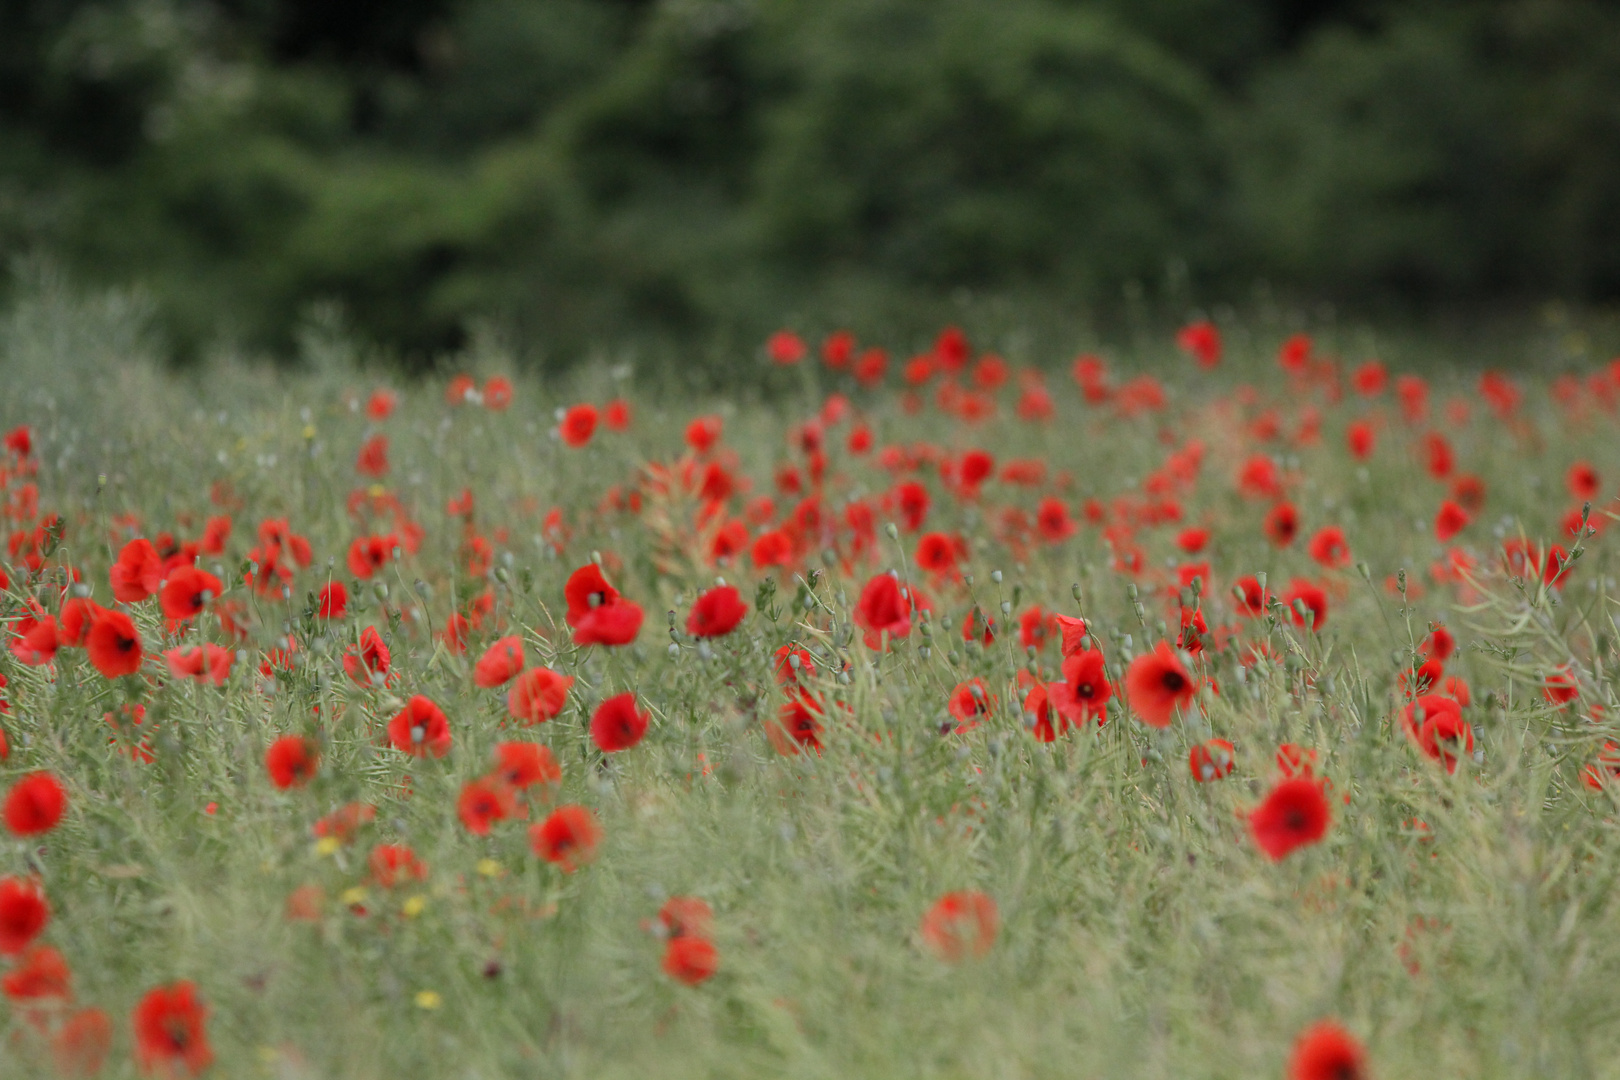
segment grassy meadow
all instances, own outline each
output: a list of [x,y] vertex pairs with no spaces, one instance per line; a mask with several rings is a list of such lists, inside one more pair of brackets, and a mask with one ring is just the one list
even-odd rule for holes
[[[760,393],[703,400],[607,362],[543,383],[485,344],[461,358],[467,379],[407,383],[359,363],[338,338],[308,340],[301,374],[220,360],[178,377],[149,361],[129,301],[23,297],[0,326],[5,462],[4,839],[0,879],[49,905],[42,927],[0,894],[0,1075],[448,1078],[1620,1077],[1620,840],[1608,750],[1615,729],[1614,509],[1620,372],[1600,362],[1502,373],[1379,365],[1363,342],[1262,327],[1191,328],[1142,350],[1007,364],[948,332],[922,349],[778,337],[758,350]],[[1341,1025],[1364,1054],[1351,1071],[1322,1072],[1292,1056],[1298,1036],[1320,1020]],[[1283,788],[1310,805],[1280,818],[1261,809]]]

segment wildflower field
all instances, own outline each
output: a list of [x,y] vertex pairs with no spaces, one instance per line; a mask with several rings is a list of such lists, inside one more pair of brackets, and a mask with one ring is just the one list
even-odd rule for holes
[[683,398],[601,365],[559,384],[515,374],[494,351],[468,354],[468,374],[413,385],[338,362],[300,376],[223,363],[181,378],[142,361],[118,311],[34,304],[1,325],[5,595],[0,770],[6,840],[0,862],[0,1076],[657,1077],[1599,1077],[1620,1075],[1620,970],[1612,543],[1620,364],[1565,371],[1407,371],[1323,337],[1192,323],[1148,355],[1051,357],[1042,369],[1008,363],[951,328],[924,348],[782,332],[759,349],[761,397]]

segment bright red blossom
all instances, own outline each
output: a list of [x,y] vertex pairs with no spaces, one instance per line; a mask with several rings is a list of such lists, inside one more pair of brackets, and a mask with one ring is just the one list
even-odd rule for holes
[[422,695],[415,695],[388,724],[388,733],[391,745],[397,749],[414,756],[443,757],[450,749],[452,738],[447,718],[444,713],[434,702]]
[[1339,1025],[1330,1021],[1324,1021],[1313,1025],[1302,1032],[1296,1041],[1289,1061],[1288,1080],[1367,1080],[1365,1053],[1360,1044]]
[[477,686],[488,689],[502,686],[517,676],[523,669],[525,661],[522,638],[514,635],[497,640],[487,649],[474,668],[474,681]]
[[557,808],[546,820],[531,827],[530,832],[531,847],[536,855],[570,873],[593,858],[601,837],[601,829],[594,815],[583,806],[569,804]]
[[23,952],[44,929],[50,918],[50,908],[37,881],[13,877],[0,878],[0,956],[15,956]]
[[1183,665],[1180,658],[1167,642],[1160,641],[1152,652],[1140,655],[1133,660],[1126,674],[1126,689],[1130,706],[1147,725],[1160,728],[1168,726],[1176,712],[1189,706],[1196,690],[1196,684]]
[[719,637],[731,633],[742,621],[748,610],[737,589],[729,585],[721,585],[704,592],[693,604],[686,623],[688,633],[699,638]]
[[1331,809],[1320,780],[1306,777],[1298,777],[1279,782],[1249,817],[1250,830],[1258,846],[1272,860],[1279,861],[1298,848],[1319,842],[1325,835],[1331,820]]
[[320,756],[319,747],[313,740],[302,736],[284,736],[273,742],[266,752],[265,762],[267,771],[273,784],[283,790],[307,783],[318,771]]
[[599,704],[592,717],[590,727],[592,741],[603,753],[613,753],[628,749],[640,742],[648,727],[650,716],[639,708],[634,693],[624,693],[605,700]]
[[132,1018],[137,1063],[144,1072],[169,1077],[185,1074],[198,1075],[212,1063],[213,1054],[205,1029],[208,1010],[198,996],[195,985],[187,980],[164,987],[158,987],[148,992],[135,1009]]
[[6,825],[13,835],[21,837],[40,835],[55,829],[66,809],[66,792],[59,780],[49,772],[36,772],[25,776],[15,783],[6,797],[3,808]]

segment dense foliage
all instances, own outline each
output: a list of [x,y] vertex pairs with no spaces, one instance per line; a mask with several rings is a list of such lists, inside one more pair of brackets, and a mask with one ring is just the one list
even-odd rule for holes
[[311,372],[290,377],[219,363],[181,381],[152,361],[131,304],[35,289],[0,322],[3,612],[0,634],[0,1076],[569,1077],[1280,1077],[1297,1080],[1620,1076],[1620,923],[1614,535],[1620,361],[1537,378],[1403,371],[1333,338],[1198,322],[1139,355],[1083,355],[1061,380],[1009,364],[952,329],[902,367],[854,337],[771,336],[758,361],[799,388],[767,407],[655,393],[628,368],[589,367],[571,385],[541,384],[488,345],[455,378],[410,388],[354,366],[341,338],[305,338]]
[[331,4],[309,0],[16,0],[0,8],[0,246],[54,250],[90,281],[141,281],[158,298],[175,343],[189,349],[223,331],[252,346],[287,350],[309,303],[336,297],[361,335],[421,359],[458,344],[481,317],[513,330],[527,351],[568,357],[587,344],[633,339],[756,341],[784,309],[887,327],[936,319],[949,296],[1011,295],[1053,307],[1115,302],[1127,284],[1151,294],[1244,297],[1257,277],[1333,299],[1614,298],[1620,283],[1620,11],[1597,0],[1430,0],[1296,4],[1219,0],[427,0]]

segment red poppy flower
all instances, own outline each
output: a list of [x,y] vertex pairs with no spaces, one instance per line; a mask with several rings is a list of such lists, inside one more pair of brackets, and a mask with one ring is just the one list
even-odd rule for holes
[[1424,437],[1423,446],[1427,470],[1434,479],[1444,479],[1450,475],[1454,468],[1455,457],[1449,441],[1440,433],[1430,433]]
[[433,702],[423,695],[413,695],[407,704],[388,724],[389,741],[395,748],[413,756],[424,757],[430,754],[434,757],[443,757],[451,747],[452,738],[446,714]]
[[194,617],[203,611],[208,601],[219,596],[223,590],[222,582],[214,575],[191,566],[182,566],[173,571],[162,588],[160,598],[162,610],[168,619],[177,622]]
[[909,481],[896,486],[892,494],[901,520],[902,528],[908,532],[914,532],[921,528],[928,514],[931,498],[927,489],[921,483]]
[[677,896],[668,899],[659,910],[657,928],[666,939],[685,937],[711,938],[712,910],[707,902],[695,897]]
[[1279,861],[1298,848],[1319,842],[1325,835],[1331,820],[1331,807],[1319,780],[1303,777],[1280,781],[1249,817],[1250,831],[1259,847],[1274,861]]
[[776,717],[766,721],[766,734],[774,749],[783,756],[795,756],[807,747],[819,755],[823,748],[823,726],[820,719],[823,710],[819,702],[807,690],[789,693],[789,700],[780,708]]
[[100,1073],[112,1041],[112,1024],[106,1013],[98,1008],[86,1008],[77,1011],[63,1023],[53,1036],[51,1042],[52,1059],[58,1073],[65,1077],[92,1077]]
[[1340,1026],[1330,1021],[1322,1021],[1308,1028],[1296,1040],[1289,1062],[1288,1080],[1366,1080],[1367,1075],[1364,1051],[1359,1043]]
[[625,693],[603,700],[593,713],[590,726],[591,737],[596,746],[605,753],[619,752],[635,746],[644,736],[650,720],[649,714],[637,707],[637,701],[634,693]]
[[1068,721],[1078,726],[1094,718],[1100,723],[1106,718],[1106,703],[1113,697],[1113,688],[1105,675],[1103,654],[1100,650],[1092,649],[1066,655],[1062,664],[1063,682],[1047,684],[1052,706]]
[[940,959],[949,963],[958,963],[966,959],[984,957],[994,945],[999,930],[999,915],[995,901],[977,889],[946,893],[923,916],[919,930],[922,941]]
[[709,415],[699,417],[690,422],[685,431],[685,442],[698,454],[705,454],[720,440],[723,430],[723,421],[718,415]]
[[1282,480],[1275,462],[1270,458],[1261,454],[1255,454],[1246,460],[1238,473],[1238,487],[1241,494],[1247,499],[1256,500],[1276,498],[1282,491]]
[[1325,623],[1328,611],[1326,592],[1318,586],[1296,578],[1281,598],[1288,609],[1296,626],[1318,632]]
[[777,649],[774,655],[773,667],[778,684],[785,688],[802,685],[804,680],[815,677],[817,670],[813,658],[807,650],[790,645],[784,645]]
[[853,357],[857,344],[856,338],[848,330],[841,330],[833,333],[824,340],[822,346],[822,360],[828,368],[839,369],[847,367]]
[[377,434],[366,440],[362,445],[358,454],[355,468],[358,475],[376,478],[384,477],[389,470],[388,450],[389,442],[385,435]]
[[398,542],[394,535],[378,536],[357,537],[350,545],[347,560],[348,568],[355,577],[368,580],[392,559],[394,550]]
[[317,616],[322,619],[342,619],[346,615],[349,596],[346,584],[334,580],[323,587],[318,595],[318,603]]
[[565,705],[568,692],[574,682],[574,678],[543,667],[530,669],[518,676],[508,695],[508,711],[514,718],[530,726],[544,722],[556,716]]
[[1068,731],[1069,720],[1057,712],[1051,705],[1049,688],[1047,684],[1037,682],[1031,686],[1022,703],[1022,709],[1032,734],[1039,741],[1050,744]]
[[525,663],[524,648],[521,637],[514,635],[499,639],[487,649],[474,668],[474,683],[479,687],[488,689],[502,686],[522,672]]
[[38,883],[33,880],[14,877],[0,878],[0,955],[15,956],[23,952],[44,929],[50,918],[50,908]]
[[1426,660],[1416,668],[1411,681],[1415,691],[1408,685],[1408,673],[1404,671],[1399,672],[1397,678],[1398,685],[1408,698],[1429,693],[1440,682],[1444,675],[1444,666],[1438,658],[1431,658]]
[[511,817],[516,812],[516,800],[514,790],[498,778],[486,777],[472,780],[465,784],[458,798],[457,807],[458,816],[466,828],[475,835],[488,835],[494,823]]
[[750,558],[756,569],[763,569],[774,566],[785,567],[793,560],[793,541],[783,530],[769,530],[756,538],[750,550]]
[[969,731],[978,726],[980,719],[994,710],[997,700],[985,686],[981,678],[976,677],[968,681],[958,684],[951,693],[947,702],[947,713],[959,722],[953,729],[959,732]]
[[951,537],[944,533],[932,532],[920,536],[915,555],[917,565],[926,572],[937,574],[952,574],[956,568],[958,545]]
[[1210,739],[1192,747],[1189,756],[1189,767],[1194,780],[1201,783],[1223,778],[1229,775],[1236,768],[1233,743],[1223,739]]
[[392,888],[409,880],[423,881],[427,879],[429,873],[428,868],[416,855],[410,847],[405,845],[376,845],[369,854],[368,863],[371,879],[381,887]]
[[1444,715],[1454,719],[1447,721],[1447,726],[1461,723],[1461,705],[1455,700],[1439,693],[1424,693],[1406,705],[1401,715],[1403,729],[1409,738],[1415,741],[1419,739],[1423,725],[1431,718]]
[[1471,727],[1461,716],[1460,709],[1428,709],[1418,734],[1417,743],[1424,754],[1432,759],[1441,761],[1449,773],[1455,773],[1460,755],[1471,753],[1473,748],[1473,736]]
[[1184,326],[1177,334],[1176,339],[1177,346],[1192,357],[1201,368],[1210,369],[1218,365],[1221,359],[1223,350],[1220,332],[1214,324],[1207,320],[1200,320]]
[[766,352],[773,363],[780,366],[787,366],[796,364],[802,360],[808,351],[803,339],[790,330],[780,330],[770,336],[766,345]]
[[1298,333],[1286,339],[1279,348],[1277,360],[1280,367],[1289,374],[1298,375],[1305,373],[1311,358],[1313,343],[1309,335]]
[[1049,497],[1042,499],[1037,509],[1036,520],[1036,531],[1043,542],[1050,544],[1060,543],[1074,535],[1078,527],[1071,518],[1066,504],[1060,499]]
[[514,390],[513,383],[506,376],[496,375],[487,379],[482,392],[484,406],[491,411],[504,411],[512,404]]
[[1566,480],[1569,491],[1578,500],[1590,501],[1596,499],[1601,490],[1600,478],[1594,467],[1588,462],[1583,460],[1572,465],[1567,473]]
[[598,566],[592,563],[573,571],[564,587],[568,609],[565,622],[574,629],[574,642],[581,645],[599,644],[609,646],[629,644],[639,633],[644,615],[639,605],[625,599],[606,580]]
[[1079,618],[1054,614],[1053,618],[1057,625],[1060,635],[1060,652],[1065,658],[1083,650],[1089,632],[1089,627],[1085,620]]
[[495,775],[505,784],[516,790],[523,790],[536,784],[551,784],[561,781],[561,771],[550,750],[542,745],[523,742],[503,742],[496,745],[496,763]]
[[545,821],[530,827],[531,848],[538,857],[557,865],[565,872],[571,873],[593,858],[601,837],[601,828],[594,815],[583,806],[569,804],[557,808]]
[[137,603],[156,593],[161,585],[164,563],[149,540],[139,537],[125,545],[111,569],[110,578],[115,598],[121,603]]
[[135,1009],[132,1017],[136,1062],[143,1071],[169,1077],[185,1074],[196,1075],[204,1071],[214,1059],[205,1028],[208,1010],[197,995],[195,985],[189,981],[180,981],[169,986],[156,988],[148,992]]
[[0,981],[0,990],[9,998],[19,1001],[39,1001],[47,999],[60,999],[64,1001],[71,999],[71,972],[65,959],[59,951],[48,946],[35,946],[22,955],[11,970]]
[[1587,766],[1582,773],[1583,782],[1587,787],[1598,790],[1620,779],[1620,746],[1611,741],[1606,741],[1594,764]]
[[57,621],[51,616],[36,617],[26,613],[13,624],[13,631],[17,635],[10,643],[12,653],[21,663],[31,666],[42,666],[53,662],[61,642]]
[[1571,671],[1564,669],[1555,672],[1546,677],[1543,689],[1543,696],[1548,703],[1556,705],[1566,704],[1579,696],[1579,687]]
[[1452,500],[1444,500],[1441,505],[1435,519],[1435,531],[1437,539],[1446,544],[1470,523],[1471,517],[1465,509]]
[[32,436],[31,429],[26,425],[20,425],[7,433],[4,437],[4,446],[19,458],[24,459],[28,458],[32,451]]
[[387,683],[391,667],[391,653],[375,627],[367,626],[361,632],[358,643],[352,643],[347,647],[343,656],[343,665],[345,672],[352,681],[361,686],[370,688],[383,686]]
[[1033,648],[1038,650],[1044,647],[1048,640],[1060,633],[1056,619],[1038,605],[1026,609],[1019,615],[1019,642],[1021,647],[1025,649]]
[[36,772],[24,776],[13,785],[4,803],[4,816],[8,827],[15,836],[28,836],[44,834],[54,829],[66,810],[66,792],[56,777],[47,772]]
[[1275,546],[1284,547],[1291,545],[1296,538],[1299,528],[1298,513],[1292,503],[1282,502],[1277,504],[1269,511],[1264,520],[1263,527],[1265,534]]
[[718,951],[714,944],[705,937],[690,935],[679,935],[667,941],[662,967],[665,973],[677,981],[690,986],[696,986],[714,975],[718,968]]
[[559,433],[562,440],[568,447],[579,448],[589,443],[595,430],[598,418],[598,413],[595,407],[589,404],[578,404],[568,409],[559,425]]
[[1400,401],[1403,418],[1410,424],[1422,423],[1427,418],[1429,389],[1426,382],[1420,377],[1412,375],[1400,375],[1395,380],[1396,395]]
[[1133,660],[1126,674],[1126,690],[1130,706],[1147,725],[1159,728],[1168,727],[1176,710],[1187,708],[1194,696],[1197,686],[1168,642],[1160,641],[1152,652],[1140,655]]
[[632,412],[630,404],[622,399],[615,399],[607,404],[603,410],[602,419],[605,426],[611,431],[623,431],[629,428],[632,418]]
[[1179,533],[1176,539],[1177,546],[1184,552],[1190,555],[1196,555],[1204,549],[1210,537],[1210,530],[1206,528],[1195,527],[1186,529]]
[[953,325],[945,328],[937,337],[933,349],[932,356],[946,371],[954,374],[961,371],[971,354],[971,347],[968,339],[961,329]]
[[1365,460],[1370,457],[1374,450],[1376,437],[1373,425],[1364,419],[1350,423],[1346,430],[1347,446],[1352,456],[1358,460]]
[[94,619],[107,610],[91,600],[82,598],[73,598],[64,602],[57,623],[57,639],[59,647],[83,647]]
[[301,786],[313,778],[318,770],[320,759],[319,747],[314,740],[301,736],[284,736],[273,742],[266,752],[265,760],[266,768],[272,782],[277,788],[285,790],[294,786]]
[[996,461],[992,455],[981,449],[972,449],[963,454],[959,464],[958,478],[963,495],[970,498],[974,497],[983,483],[993,475]]
[[1381,361],[1375,359],[1367,361],[1355,369],[1351,377],[1352,384],[1358,394],[1369,397],[1381,394],[1387,386],[1387,369]]
[[164,653],[169,672],[175,679],[188,679],[221,687],[227,680],[235,655],[230,649],[211,643],[198,646],[177,647]]
[[864,640],[868,648],[879,649],[883,647],[883,638],[885,634],[892,639],[904,638],[911,632],[913,604],[909,589],[903,588],[895,578],[888,574],[879,574],[870,579],[863,588],[856,605],[855,622],[864,632]]
[[723,636],[730,633],[741,623],[748,610],[737,589],[728,585],[722,585],[708,590],[699,596],[692,606],[686,624],[688,633],[695,637],[704,638]]
[[1312,537],[1307,546],[1307,554],[1322,566],[1329,568],[1340,568],[1349,565],[1352,556],[1342,528],[1338,526],[1325,526]]
[[995,641],[996,622],[987,616],[976,604],[963,619],[961,632],[964,642],[976,642],[988,648]]
[[399,398],[398,394],[388,388],[379,388],[370,395],[367,402],[366,409],[368,417],[373,420],[381,421],[390,417],[397,406]]

